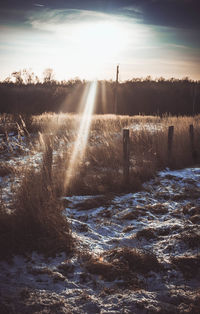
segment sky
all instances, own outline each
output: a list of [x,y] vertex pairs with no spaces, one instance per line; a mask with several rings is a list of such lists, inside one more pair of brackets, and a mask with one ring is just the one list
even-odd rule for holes
[[116,65],[120,65],[120,73],[119,77],[120,81],[128,80],[134,77],[145,77],[150,74],[153,78],[163,77],[168,78],[174,77],[179,78],[188,77],[195,80],[200,80],[200,0],[58,0],[0,0],[0,81],[9,76],[12,72],[27,69],[31,70],[42,79],[43,71],[47,68],[52,68],[55,73],[55,78],[59,80],[66,80],[77,77],[88,80],[99,79],[115,79]]

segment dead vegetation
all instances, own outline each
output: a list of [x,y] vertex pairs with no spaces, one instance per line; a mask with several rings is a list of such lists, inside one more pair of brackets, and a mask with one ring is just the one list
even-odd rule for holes
[[131,207],[126,209],[119,217],[120,221],[121,219],[124,220],[130,220],[137,219],[141,216],[145,216],[146,214],[146,209],[138,205],[136,206],[131,208]]
[[51,314],[56,313],[67,314],[71,314],[72,312],[70,304],[67,303],[66,298],[62,297],[54,292],[53,296],[50,291],[46,290],[38,291],[34,289],[23,288],[18,293],[18,298],[14,299],[10,294],[6,299],[2,301],[0,299],[0,306],[2,314],[28,313],[34,314],[32,313],[46,313]]
[[[200,207],[198,206],[199,207],[189,206],[184,206],[183,209],[183,213],[188,216],[188,219],[194,224],[200,224]],[[196,193],[195,196],[197,196]]]
[[11,254],[22,253],[34,250],[50,255],[60,251],[71,251],[73,246],[73,241],[68,221],[62,214],[62,205],[56,195],[52,185],[48,181],[43,169],[37,172],[33,169],[27,171],[24,176],[21,185],[17,191],[15,198],[14,205],[15,211],[10,214],[3,210],[0,216],[0,242],[1,246],[0,257],[4,257]]
[[200,256],[179,256],[177,257],[173,257],[171,258],[171,262],[182,272],[185,277],[185,278],[189,279],[195,276],[196,277],[198,277],[200,274]]
[[164,205],[161,203],[156,203],[158,204],[149,205],[145,208],[149,211],[154,214],[166,214],[168,212],[168,208]]
[[0,177],[2,177],[14,174],[15,171],[12,166],[9,165],[4,162],[0,162]]
[[[63,195],[104,194],[109,192],[136,191],[140,189],[144,181],[152,177],[158,170],[168,166],[167,153],[167,140],[168,126],[173,124],[175,129],[172,153],[173,161],[171,167],[181,167],[191,165],[192,159],[188,130],[189,125],[193,123],[195,131],[195,146],[198,153],[200,149],[197,139],[200,132],[198,124],[199,117],[149,117],[139,116],[133,117],[109,115],[95,115],[92,119],[87,146],[84,157],[74,171],[72,179],[66,189],[64,182],[66,174],[80,122],[80,115],[66,114],[44,114],[40,116],[2,115],[0,123],[3,134],[8,139],[9,132],[13,131],[21,140],[30,137],[31,132],[39,131],[37,145],[33,145],[34,150],[42,152],[43,156],[39,170],[27,170],[23,169],[20,173],[21,184],[16,195],[14,204],[15,212],[11,215],[1,214],[2,243],[9,237],[10,251],[17,248],[16,241],[21,237],[24,247],[50,250],[54,243],[60,243],[60,248],[71,247],[71,237],[67,221],[62,218],[62,205],[58,198]],[[122,155],[122,128],[130,128],[130,181],[128,186],[124,184],[122,170],[123,166]],[[124,220],[137,219],[145,214],[146,210],[150,210],[154,214],[165,214],[168,210],[165,206],[157,204],[148,208],[132,208],[120,218]],[[109,200],[100,197],[95,200],[89,200],[83,204],[78,204],[76,208],[80,210],[108,204]],[[0,175],[12,174],[12,169],[1,163]],[[153,233],[149,231],[142,231],[137,237],[153,237]],[[199,223],[199,217],[197,213],[189,218],[194,223]],[[199,191],[195,190],[191,197],[198,197]],[[192,188],[185,191],[186,196],[191,194]],[[14,147],[9,153],[9,159],[14,153]],[[65,244],[64,234],[69,238]],[[88,229],[84,227],[83,232]],[[47,242],[51,243],[49,248]]]
[[190,221],[194,224],[200,224],[200,215],[193,215],[190,219]]
[[[38,130],[48,133],[40,135],[38,151],[43,152],[39,169],[22,169],[20,185],[16,192],[13,204],[14,211],[10,214],[3,207],[0,211],[0,257],[4,258],[18,253],[22,254],[31,252],[35,250],[49,256],[62,251],[71,252],[77,244],[72,237],[69,223],[62,213],[64,201],[59,199],[62,195],[105,193],[112,191],[116,192],[125,190],[122,181],[122,153],[121,128],[129,126],[137,120],[129,117],[109,118],[94,117],[85,158],[80,165],[69,189],[65,191],[63,185],[65,172],[72,150],[72,143],[76,136],[72,134],[76,124],[72,115],[69,122],[66,117],[54,116],[49,115],[48,121],[43,121],[38,117],[34,117],[33,122]],[[109,250],[98,256],[89,255],[81,260],[86,271],[80,275],[81,284],[90,281],[97,284],[99,278],[103,281],[116,281],[119,288],[134,290],[145,288],[145,283],[138,277],[148,278],[150,272],[159,272],[164,269],[154,254],[142,250],[126,247]],[[174,118],[160,119],[151,117],[152,121],[156,123],[163,123],[163,129],[157,131],[154,139],[154,133],[148,134],[148,130],[131,131],[132,150],[131,157],[131,173],[130,190],[134,191],[140,188],[143,181],[154,175],[156,171],[167,165],[164,143],[166,143],[168,125],[176,122],[181,136],[181,123],[184,128],[183,136],[187,137],[187,126],[192,120],[184,117],[182,121]],[[134,220],[142,218],[149,212],[153,215],[164,215],[170,211],[167,205],[160,202],[155,205],[135,206],[131,205],[119,218],[125,226],[128,220]],[[75,266],[68,260],[57,266],[56,271],[44,267],[28,269],[35,276],[48,275],[54,282],[67,280],[73,273]],[[199,273],[199,256],[179,256],[171,259],[173,267],[181,271],[186,278],[193,278]],[[116,206],[111,201],[114,194],[109,194],[105,197],[101,196],[75,204],[80,220],[87,221],[87,215],[83,216],[81,211],[88,210],[102,206]],[[175,225],[171,227],[155,228],[146,228],[136,232],[136,238],[149,240],[181,231],[179,226]],[[182,153],[184,157],[180,165],[188,165],[192,162],[190,154],[185,153],[189,146],[189,142],[182,142],[180,146],[176,147],[177,136],[172,150],[175,157],[174,168],[178,165],[177,159]],[[181,240],[190,248],[198,250],[200,241],[198,232],[193,232],[180,233]],[[190,205],[178,213],[195,224],[199,223],[199,208]],[[195,190],[192,195],[192,186],[175,196],[177,201],[187,198],[197,200],[199,190]],[[37,306],[31,305],[28,310],[37,310],[62,311],[62,304],[56,301],[54,305],[45,307],[41,304]],[[105,208],[97,217],[112,219],[112,211]],[[90,229],[89,224],[80,223],[77,231],[87,233]],[[13,175],[12,168],[7,168],[3,163],[1,176]],[[196,303],[188,305],[188,313],[198,313]],[[123,233],[134,232],[134,226],[130,225],[123,229]],[[55,139],[47,131],[47,126],[55,131]],[[25,299],[30,297],[31,293],[25,291],[22,295]],[[139,116],[138,121],[145,124],[147,120]],[[155,313],[165,313],[163,308],[154,311]],[[184,312],[180,304],[180,314]],[[5,305],[10,309],[8,304],[2,304],[2,309]],[[38,302],[33,297],[33,304]],[[67,207],[70,203],[65,200]],[[63,147],[59,146],[63,140]],[[44,120],[48,118],[44,116]]]
[[[168,125],[174,125],[174,136],[172,149],[171,168],[179,168],[189,166],[193,163],[189,133],[189,125],[193,123],[195,132],[194,145],[198,156],[200,156],[200,146],[198,142],[198,137],[200,133],[198,121],[200,116],[192,117],[177,117],[163,116],[162,118],[150,116],[136,116],[94,115],[92,119],[89,136],[84,158],[79,164],[76,171],[74,170],[73,177],[66,191],[69,195],[78,194],[103,194],[109,192],[120,192],[125,190],[136,191],[140,189],[143,182],[153,177],[157,171],[168,166],[167,147]],[[8,134],[12,130],[21,137],[29,137],[32,132],[39,132],[45,136],[50,134],[53,140],[52,149],[59,156],[53,160],[59,170],[59,181],[64,181],[63,177],[72,154],[73,144],[76,139],[78,127],[81,119],[80,115],[66,114],[53,114],[47,113],[39,116],[17,115],[2,115],[0,122],[1,128],[5,131],[4,134]],[[130,181],[128,186],[124,186],[122,170],[123,163],[122,158],[122,128],[130,128]],[[175,197],[180,198],[191,194],[192,190],[189,190]],[[197,191],[195,195],[198,195],[199,191]]]
[[29,135],[32,132],[37,131],[33,122],[33,115],[29,114],[1,114],[0,117],[0,134],[4,134],[5,135],[10,133],[11,132],[15,134],[25,135]]
[[189,205],[184,206],[183,208],[183,212],[186,216],[187,215],[191,216],[200,214],[200,207],[196,207],[189,204]]
[[180,234],[180,240],[187,244],[188,247],[192,249],[197,248],[199,247],[200,249],[200,235],[198,231],[199,230],[188,230],[190,231],[185,231]]
[[131,280],[135,278],[137,273],[146,274],[150,271],[159,272],[162,268],[155,255],[151,253],[136,249],[125,247],[126,248],[114,249],[106,252],[102,255],[96,258],[92,256],[85,262],[85,267],[90,273],[98,275],[105,280],[112,281],[116,279]]
[[103,196],[99,196],[94,198],[88,199],[83,202],[81,202],[77,204],[76,205],[77,210],[88,210],[96,208],[102,206],[106,206],[110,203],[110,199],[112,199],[109,195]]
[[148,229],[143,229],[137,232],[136,234],[136,238],[141,239],[139,238],[144,238],[148,240],[156,238],[155,230],[152,228],[146,228]]
[[63,276],[68,277],[70,273],[71,274],[74,270],[74,267],[72,263],[71,264],[70,260],[68,260],[66,261],[58,266],[58,268],[57,266],[58,270]]
[[126,233],[133,231],[135,227],[131,225],[128,226],[123,229],[123,232]]

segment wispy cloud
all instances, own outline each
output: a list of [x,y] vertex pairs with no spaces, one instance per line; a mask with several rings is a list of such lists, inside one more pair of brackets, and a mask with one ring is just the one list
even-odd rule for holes
[[34,3],[33,5],[37,7],[44,7],[45,5],[44,4]]
[[142,8],[136,5],[132,6],[127,6],[119,9],[118,11],[122,13],[120,14],[125,14],[127,16],[138,19],[142,19],[143,17],[143,12]]
[[[112,15],[106,14],[107,13],[95,12],[87,10],[68,9],[62,10],[58,9],[54,10],[50,9],[44,9],[40,12],[31,12],[29,16],[26,18],[28,18],[28,22],[34,27],[32,28],[38,28],[42,30],[48,30],[48,28],[51,32],[56,26],[69,25],[73,23],[81,22],[82,23],[90,21],[90,22],[94,21],[96,22],[105,20],[110,19],[112,19]],[[113,16],[113,20],[114,18],[116,19],[117,18]]]
[[[136,19],[132,19],[130,20],[126,17],[119,15],[109,14],[107,13],[97,12],[86,10],[69,9],[61,10],[54,10],[45,8],[41,11],[35,12],[31,12],[27,18],[27,23],[31,26],[33,30],[47,31],[53,33],[62,33],[63,36],[68,34],[71,30],[72,25],[75,29],[80,25],[84,26],[84,24],[91,23],[91,28],[93,23],[99,23],[104,22],[115,23],[119,23],[125,27],[128,34],[131,25],[138,23]],[[126,32],[124,35],[126,36]]]

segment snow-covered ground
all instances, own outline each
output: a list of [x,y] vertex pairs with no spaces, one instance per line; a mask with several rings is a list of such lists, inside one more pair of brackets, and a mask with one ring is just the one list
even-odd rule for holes
[[[0,313],[127,313],[192,313],[200,313],[200,232],[199,228],[200,220],[200,167],[174,171],[167,170],[161,172],[152,180],[143,185],[144,188],[142,192],[119,195],[82,196],[64,197],[65,208],[64,214],[71,223],[73,234],[76,239],[77,250],[73,256],[67,256],[63,253],[55,257],[47,258],[33,252],[31,256],[15,256],[12,261],[0,261]],[[108,263],[108,255],[112,252],[125,248],[136,249],[140,252],[149,254],[150,252],[156,256],[160,266],[146,272],[135,271],[132,264],[128,279],[125,275],[115,274],[114,278],[110,278],[104,274],[95,273],[87,264],[88,256],[92,256],[96,261]]]
[[130,126],[130,129],[134,131],[149,131],[147,132],[152,133],[164,130],[164,125],[161,123],[154,123],[150,122],[148,123],[135,123],[134,125]]

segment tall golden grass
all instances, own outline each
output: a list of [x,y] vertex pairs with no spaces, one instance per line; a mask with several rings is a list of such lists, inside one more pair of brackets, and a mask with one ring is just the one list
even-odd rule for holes
[[[193,159],[189,134],[189,125],[193,124],[195,132],[194,146],[198,156],[200,153],[200,143],[198,139],[200,138],[199,116],[191,117],[175,117],[167,116],[163,117],[153,116],[136,116],[94,115],[92,120],[88,143],[84,158],[77,168],[65,194],[103,193],[113,191],[123,191],[125,187],[123,183],[123,176],[122,171],[123,165],[122,154],[122,128],[130,128],[130,181],[128,189],[133,191],[139,189],[144,181],[154,176],[157,171],[170,166],[172,168],[181,168],[193,165]],[[54,148],[57,152],[57,156],[54,160],[54,168],[57,168],[56,174],[60,173],[59,181],[60,185],[63,180],[62,176],[65,172],[71,156],[77,133],[77,127],[80,121],[80,115],[64,114],[45,114],[34,118],[34,121],[38,126],[40,130],[45,129],[47,133],[52,134],[54,143]],[[168,144],[168,126],[174,125],[174,135],[172,149],[172,157],[169,165],[167,150]]]
[[[16,118],[16,124],[25,130],[24,133],[28,134],[28,130],[34,130],[35,134],[39,134],[37,143],[33,149],[32,154],[37,150],[44,152],[47,156],[45,158],[47,163],[53,163],[52,172],[52,177],[54,184],[61,193],[76,194],[86,194],[103,193],[113,191],[123,191],[125,187],[123,182],[122,137],[122,128],[130,128],[130,182],[127,188],[133,191],[139,189],[144,181],[154,176],[157,171],[167,167],[176,168],[181,168],[189,166],[193,164],[193,159],[189,134],[189,125],[193,124],[195,133],[194,144],[197,156],[200,156],[200,128],[199,124],[200,116],[190,117],[155,116],[132,116],[100,115],[94,115],[92,119],[89,136],[84,158],[80,161],[74,172],[73,178],[68,186],[66,191],[63,191],[65,175],[73,149],[77,134],[81,116],[73,114],[63,114],[48,113],[28,118],[27,116],[23,122],[23,117]],[[168,146],[168,126],[174,125],[174,135],[172,147],[172,154],[169,165],[167,148]],[[47,150],[52,150],[53,154],[53,160],[47,160],[48,155]],[[27,120],[30,127],[25,128]],[[12,116],[11,120],[13,125],[14,118]],[[51,168],[51,166],[43,165],[44,167]]]
[[[51,252],[55,250],[72,250],[73,242],[68,221],[62,216],[62,203],[60,199],[62,195],[83,194],[104,194],[110,192],[136,191],[141,188],[143,182],[153,177],[157,171],[169,167],[176,169],[194,165],[189,134],[189,125],[193,124],[195,132],[194,144],[197,156],[200,156],[200,128],[199,124],[200,116],[190,117],[180,117],[136,116],[94,115],[92,119],[88,142],[84,158],[79,161],[69,185],[65,187],[65,176],[76,138],[78,126],[81,118],[79,115],[65,114],[47,114],[26,118],[31,124],[28,129],[35,131],[36,145],[32,145],[32,155],[38,150],[44,154],[39,169],[34,168],[30,169],[25,168],[21,173],[21,184],[16,193],[13,201],[15,210],[12,215],[6,214],[4,209],[1,210],[0,219],[0,243],[4,250],[9,246],[9,251],[16,251],[17,247],[24,250],[33,249]],[[123,173],[122,128],[130,128],[130,180],[128,185],[124,184]],[[169,166],[167,150],[168,130],[169,125],[174,125],[174,135],[171,161]],[[26,130],[26,124],[23,119],[22,127]],[[7,120],[8,125],[10,120],[4,116]],[[25,132],[28,136],[31,131]]]
[[74,242],[72,236],[70,227],[66,217],[63,216],[62,212],[64,208],[62,202],[55,193],[54,187],[48,174],[45,167],[43,165],[37,172],[33,169],[27,169],[25,173],[20,186],[17,191],[13,200],[13,205],[14,209],[13,213],[8,213],[3,206],[0,209],[0,258],[9,256],[13,254],[20,254],[34,250],[41,252],[49,256],[58,252],[63,251],[69,253],[73,250]]

